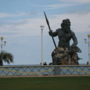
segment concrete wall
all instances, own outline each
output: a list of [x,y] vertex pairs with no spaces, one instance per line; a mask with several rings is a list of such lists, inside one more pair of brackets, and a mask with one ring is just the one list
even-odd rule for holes
[[86,75],[90,76],[90,66],[86,66],[82,65],[80,66],[72,65],[74,66],[69,65],[65,65],[55,66],[57,65],[53,66],[52,65],[48,66],[28,66],[24,65],[26,66],[1,66],[0,69],[0,77],[5,76],[5,77],[8,76],[45,76],[50,75],[48,76],[58,75],[62,75],[60,76],[67,75],[85,75],[86,77]]

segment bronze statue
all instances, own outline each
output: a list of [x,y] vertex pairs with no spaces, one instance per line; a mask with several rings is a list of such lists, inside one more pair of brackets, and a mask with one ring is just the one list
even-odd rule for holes
[[[77,39],[74,32],[72,31],[70,27],[71,25],[71,23],[69,19],[64,19],[61,24],[61,28],[56,29],[56,30],[57,31],[53,32],[50,27],[49,22],[45,13],[44,11],[44,13],[48,27],[49,27],[49,35],[52,37],[55,47],[54,51],[52,53],[52,64],[55,65],[71,65],[69,64],[74,65],[78,65],[79,63],[78,64],[79,57],[78,56],[78,52],[82,52],[81,51],[77,45],[78,43]],[[58,36],[59,42],[58,41],[58,46],[57,48],[54,38],[55,37]],[[71,45],[70,46],[70,41],[73,40],[73,44]]]
[[[79,64],[78,61],[79,58],[77,52],[81,52],[79,48],[77,46],[78,42],[74,32],[72,31],[70,27],[71,25],[71,23],[69,19],[64,19],[61,24],[61,28],[58,28],[55,32],[51,31],[49,31],[49,35],[54,37],[57,36],[58,36],[59,42],[58,43],[58,47],[56,48],[55,49],[52,53],[52,57],[53,63],[54,65],[63,64],[63,65],[72,64],[74,65]],[[70,44],[71,38],[73,40],[73,44],[71,46]]]

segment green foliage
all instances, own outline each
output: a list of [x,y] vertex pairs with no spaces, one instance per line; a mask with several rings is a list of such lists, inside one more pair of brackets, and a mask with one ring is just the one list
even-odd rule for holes
[[9,64],[13,62],[13,55],[10,53],[3,51],[0,53],[0,65],[3,66],[3,62],[8,63]]

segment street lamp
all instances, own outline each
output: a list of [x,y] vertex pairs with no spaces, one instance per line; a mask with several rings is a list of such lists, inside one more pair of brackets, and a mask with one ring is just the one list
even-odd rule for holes
[[44,26],[42,25],[40,26],[41,30],[41,65],[43,65],[43,32]]
[[90,66],[90,34],[88,34],[88,42],[87,39],[84,39],[86,44],[88,44],[88,63]]
[[6,45],[6,41],[4,41],[4,37],[1,36],[0,39],[0,43],[1,53],[3,51],[3,47]]

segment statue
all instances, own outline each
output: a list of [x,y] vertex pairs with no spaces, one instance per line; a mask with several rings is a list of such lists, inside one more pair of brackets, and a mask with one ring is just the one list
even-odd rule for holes
[[[52,38],[55,48],[52,53],[51,55],[52,57],[52,64],[55,65],[78,65],[79,64],[78,61],[80,58],[78,57],[78,53],[81,52],[80,48],[77,46],[78,42],[74,32],[72,31],[70,27],[71,25],[71,23],[69,19],[64,19],[61,24],[61,28],[59,28],[54,32],[51,30],[48,19],[47,18],[45,11],[44,13],[45,17],[49,30],[49,34]],[[58,43],[58,47],[55,42],[54,37],[55,37],[58,36],[59,42]],[[73,40],[73,44],[71,46],[70,44],[71,38]]]
[[[55,65],[59,65],[60,64],[65,65],[70,64],[75,65],[80,64],[78,62],[79,58],[77,52],[81,52],[81,51],[77,46],[78,42],[74,32],[70,29],[71,23],[69,19],[64,19],[61,24],[61,28],[58,28],[55,32],[51,31],[53,30],[49,31],[49,35],[53,37],[54,37],[58,36],[59,42],[58,43],[58,47],[54,49],[53,53],[52,51],[52,56],[53,64]],[[71,38],[73,40],[73,44],[71,46],[70,44]]]

